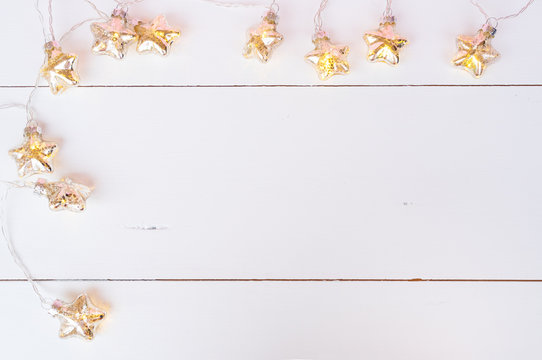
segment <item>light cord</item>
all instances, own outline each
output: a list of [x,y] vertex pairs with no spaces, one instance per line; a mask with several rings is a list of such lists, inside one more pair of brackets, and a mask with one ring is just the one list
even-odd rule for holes
[[482,6],[475,0],[470,0],[471,4],[475,6],[482,13],[486,19],[486,23],[490,24],[489,23],[493,20],[494,24],[491,25],[495,28],[496,28],[499,22],[499,21],[514,18],[522,14],[534,1],[535,0],[528,0],[527,2],[518,12],[507,15],[506,16],[496,17],[489,16]]
[[83,0],[92,7],[100,17],[107,19],[109,18],[108,14],[103,11],[99,9],[98,8],[92,1],[88,0]]
[[[233,2],[229,2],[217,0],[202,0],[202,1],[213,4],[214,5],[222,7],[235,8],[240,8],[259,7],[265,7],[265,5],[259,3],[255,3]],[[278,6],[274,0],[270,7],[269,8],[274,5]]]
[[391,17],[393,15],[392,10],[392,0],[386,0],[386,8],[384,12],[383,13],[383,17]]
[[268,7],[269,10],[277,14],[279,11],[279,4],[278,6],[277,0],[273,0],[271,4]]
[[[81,26],[89,22],[94,21],[104,20],[103,16],[99,18],[93,18],[84,20],[76,24],[70,28],[67,32],[62,35],[59,41],[60,42],[62,42],[65,38],[68,35],[77,29]],[[105,19],[109,19],[109,17],[108,17]]]
[[26,103],[11,103],[1,104],[0,106],[0,110],[5,109],[13,108],[17,108],[24,109],[26,113],[27,120],[27,124],[34,119],[34,114],[33,110],[31,106],[32,100],[36,91],[39,87],[40,75],[38,74],[36,81],[27,99]]
[[0,216],[1,220],[0,227],[0,232],[6,243],[8,249],[13,259],[16,264],[24,274],[27,280],[31,285],[35,293],[38,297],[44,309],[49,310],[53,302],[53,299],[45,297],[40,291],[36,283],[28,269],[15,249],[12,239],[9,235],[7,211],[7,201],[10,190],[16,187],[26,187],[26,185],[22,185],[18,183],[10,182],[4,182],[6,185],[5,191],[3,191],[0,197],[1,206],[0,207]]
[[319,8],[314,17],[315,31],[315,33],[321,32],[322,30],[322,17],[321,15],[323,11],[327,5],[328,0],[322,0],[320,4]]
[[131,0],[127,1],[115,0],[115,1],[118,5],[118,6],[122,7],[126,7],[130,5],[135,5],[135,4],[143,2],[145,0]]
[[45,19],[43,14],[39,7],[39,1],[41,0],[35,0],[34,6],[38,14],[39,19],[42,26],[42,30],[45,42],[49,42],[49,38],[50,35],[50,40],[55,41],[55,38],[53,26],[52,5],[52,0],[49,0],[47,10],[48,8],[48,19],[49,35],[48,37],[45,23]]

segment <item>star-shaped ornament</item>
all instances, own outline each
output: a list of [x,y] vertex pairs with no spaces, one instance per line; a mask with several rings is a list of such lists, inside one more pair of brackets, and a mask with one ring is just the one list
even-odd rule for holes
[[73,54],[63,53],[59,44],[53,40],[45,44],[44,47],[46,58],[44,63],[40,70],[41,75],[49,84],[52,94],[58,94],[70,87],[75,86],[79,83],[79,76],[76,69],[77,65],[77,56]]
[[408,43],[407,39],[400,36],[395,33],[395,20],[393,16],[389,16],[384,18],[380,25],[378,30],[370,32],[364,33],[364,39],[369,49],[367,59],[371,62],[383,62],[392,65],[397,65],[399,62],[399,49],[406,45]]
[[39,194],[47,197],[49,201],[49,206],[51,210],[68,210],[76,212],[83,211],[86,207],[86,201],[92,190],[87,186],[75,183],[68,178],[64,178],[59,181],[53,182],[49,182],[44,179],[38,179],[34,186],[35,191]]
[[349,50],[349,46],[339,46],[332,44],[328,36],[323,32],[319,32],[314,37],[313,42],[315,46],[314,50],[305,55],[305,60],[313,65],[317,72],[321,80],[326,80],[334,75],[345,74],[349,74],[350,68],[347,58]]
[[20,147],[10,150],[9,153],[16,161],[18,168],[18,174],[20,177],[24,177],[42,173],[49,173],[53,172],[52,161],[58,150],[56,143],[43,141],[41,131],[36,122],[32,120],[26,125],[24,132],[24,142]]
[[486,23],[478,32],[476,35],[472,36],[461,35],[457,37],[457,41],[458,53],[452,62],[454,65],[462,67],[465,70],[471,73],[474,77],[478,78],[482,75],[488,64],[494,61],[500,55],[491,45],[491,40],[494,36],[497,30]]
[[148,23],[140,21],[133,27],[138,37],[137,48],[136,48],[139,53],[155,52],[164,56],[166,55],[174,40],[180,36],[180,31],[168,25],[167,21],[163,15],[158,15],[152,22]]
[[136,33],[133,31],[126,18],[126,12],[122,10],[115,10],[111,16],[110,21],[99,23],[91,23],[91,31],[94,36],[95,40],[92,50],[95,54],[104,54],[121,60],[125,55],[127,50],[127,46],[136,39]]
[[245,47],[244,56],[248,58],[255,56],[262,62],[266,63],[268,61],[272,51],[283,39],[283,35],[276,31],[277,23],[277,17],[276,13],[270,10],[263,19],[259,26],[249,32],[249,39]]
[[92,304],[91,299],[85,294],[81,294],[71,303],[65,303],[60,300],[55,300],[53,303],[49,313],[60,321],[60,327],[59,336],[62,338],[73,336],[79,336],[91,341],[94,338],[96,329],[100,323],[105,317],[106,313]]

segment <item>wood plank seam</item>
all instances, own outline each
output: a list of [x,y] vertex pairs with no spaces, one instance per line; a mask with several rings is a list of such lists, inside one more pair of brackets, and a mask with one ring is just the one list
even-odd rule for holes
[[[77,279],[63,278],[39,278],[33,280],[37,282],[477,282],[496,282],[509,283],[513,282],[532,283],[542,283],[542,279],[480,279],[444,278],[136,278],[132,279],[126,278],[81,278]],[[26,282],[26,279],[0,279],[0,282]]]
[[[78,88],[387,88],[418,87],[422,88],[429,87],[448,87],[452,88],[457,87],[474,87],[472,88],[486,87],[542,87],[542,84],[311,84],[246,84],[198,85],[145,85],[141,84],[139,85],[79,85]],[[0,85],[0,89],[30,89],[34,87],[33,85]],[[47,88],[48,86],[39,85],[38,88]]]

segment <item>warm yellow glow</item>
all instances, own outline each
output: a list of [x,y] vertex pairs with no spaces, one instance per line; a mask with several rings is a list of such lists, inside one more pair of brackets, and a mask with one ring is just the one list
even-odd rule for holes
[[95,42],[92,49],[95,54],[99,54],[108,55],[117,59],[121,59],[125,56],[128,44],[135,40],[136,34],[128,23],[124,12],[120,11],[111,16],[111,17],[107,22],[97,23],[91,23],[91,30],[95,38]]
[[477,78],[481,76],[485,70],[488,64],[494,61],[500,54],[492,48],[491,44],[492,32],[482,30],[481,28],[475,36],[468,36],[462,35],[457,38],[458,53],[452,62],[455,65],[463,68]]
[[164,16],[161,15],[156,17],[151,23],[140,22],[133,27],[138,37],[137,50],[139,53],[154,52],[166,56],[174,40],[181,35],[180,31],[169,26]]
[[75,86],[79,83],[79,77],[76,70],[77,60],[77,56],[71,54],[63,53],[59,45],[55,42],[49,42],[45,44],[46,59],[40,70],[40,75],[49,83],[50,89],[53,94],[58,94],[70,87]]
[[392,65],[397,65],[399,62],[399,49],[406,45],[409,42],[395,33],[395,22],[387,22],[380,25],[379,29],[375,31],[369,32],[364,35],[364,39],[369,48],[367,59],[372,62],[383,62]]
[[71,304],[67,304],[57,299],[53,304],[50,313],[60,321],[60,326],[59,337],[80,336],[91,341],[94,338],[96,329],[100,323],[105,317],[106,313],[93,305],[90,299],[85,293],[76,298]]
[[307,54],[305,57],[306,61],[312,64],[317,72],[321,80],[326,80],[334,75],[343,74],[349,74],[350,68],[347,58],[349,50],[348,46],[337,46],[331,43],[328,37],[324,35],[314,38],[315,49]]
[[51,210],[69,210],[77,212],[83,211],[86,207],[86,200],[90,195],[91,191],[90,187],[72,182],[70,178],[64,178],[59,181],[53,182],[49,182],[44,179],[38,179],[35,185],[35,190],[39,193],[46,196],[49,201],[49,206]]
[[25,129],[25,141],[20,147],[10,150],[9,153],[16,161],[18,168],[18,173],[20,177],[24,177],[42,173],[50,173],[53,171],[52,160],[57,152],[57,147],[56,143],[43,141],[40,129],[35,121],[31,121]]
[[245,47],[243,55],[247,58],[254,57],[258,58],[261,62],[266,63],[270,58],[273,48],[279,45],[283,38],[282,34],[276,31],[277,24],[276,23],[276,14],[270,11],[263,19],[260,25],[256,28],[250,31],[249,35],[249,39]]

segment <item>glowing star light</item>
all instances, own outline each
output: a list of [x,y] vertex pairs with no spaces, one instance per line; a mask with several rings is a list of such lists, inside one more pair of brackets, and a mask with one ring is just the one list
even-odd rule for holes
[[283,35],[276,31],[277,23],[277,17],[276,13],[270,10],[263,19],[260,25],[256,28],[250,31],[249,38],[244,51],[244,57],[249,58],[255,56],[262,62],[266,63],[268,61],[272,51],[283,39]]
[[126,17],[126,12],[121,10],[115,10],[111,16],[110,21],[99,23],[91,23],[91,30],[95,40],[92,50],[95,54],[104,54],[118,59],[122,59],[125,56],[128,44],[136,39],[136,34],[128,25]]
[[96,330],[100,323],[105,318],[106,313],[93,305],[90,299],[85,293],[77,297],[72,303],[68,304],[56,299],[53,303],[49,313],[60,321],[60,327],[59,336],[62,338],[73,336],[80,336],[91,341],[94,338]]
[[399,62],[399,49],[406,45],[408,43],[407,39],[401,37],[395,33],[395,18],[392,16],[385,16],[381,23],[378,30],[370,32],[364,33],[364,39],[367,44],[369,49],[367,59],[371,62],[383,62],[392,65],[397,65]]
[[75,86],[79,83],[79,76],[76,70],[77,62],[77,56],[72,54],[64,53],[58,43],[54,41],[50,41],[43,46],[46,54],[46,58],[44,63],[40,70],[41,75],[49,84],[52,94],[58,94],[70,87]]
[[137,25],[133,26],[138,37],[137,50],[140,53],[155,52],[164,56],[167,55],[169,49],[174,40],[180,36],[180,31],[169,26],[164,16],[159,14],[151,23],[147,23],[139,21]]
[[91,190],[90,188],[84,185],[74,183],[68,178],[64,178],[59,181],[53,182],[49,182],[44,179],[38,179],[34,186],[36,192],[47,197],[49,201],[49,206],[51,210],[70,210],[76,212],[83,211],[86,207],[86,199],[90,196]]
[[491,40],[494,36],[497,30],[486,23],[474,36],[468,36],[462,35],[457,38],[458,53],[453,61],[454,65],[459,66],[470,73],[477,78],[481,76],[488,64],[494,61],[500,54],[491,47]]
[[52,160],[58,151],[56,143],[43,141],[42,137],[41,130],[35,121],[30,121],[27,125],[24,131],[24,135],[25,141],[20,147],[10,150],[9,153],[16,161],[18,168],[18,173],[20,177],[24,177],[42,173],[49,173],[53,172]]
[[305,60],[313,65],[317,72],[321,80],[326,80],[334,75],[343,74],[349,74],[350,68],[347,58],[349,50],[349,46],[337,46],[331,43],[329,38],[325,32],[318,32],[314,37],[313,42],[315,46],[314,50],[310,52],[305,56]]

